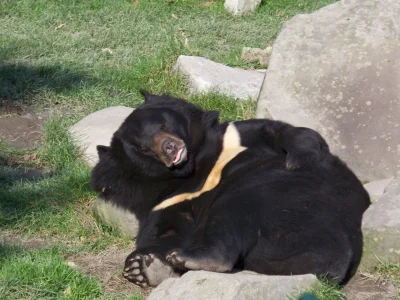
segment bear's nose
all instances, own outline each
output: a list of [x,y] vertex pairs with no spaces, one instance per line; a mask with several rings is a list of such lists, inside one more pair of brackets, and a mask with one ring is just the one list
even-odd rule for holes
[[166,139],[168,140],[164,141],[163,145],[163,149],[164,153],[169,154],[171,154],[176,148],[176,144],[174,140],[172,139]]

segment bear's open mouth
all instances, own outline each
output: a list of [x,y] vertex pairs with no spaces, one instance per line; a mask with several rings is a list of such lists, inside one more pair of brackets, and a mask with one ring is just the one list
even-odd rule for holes
[[187,154],[187,150],[186,147],[182,147],[177,151],[174,159],[173,162],[174,165],[178,165],[179,164],[186,159]]
[[181,140],[170,136],[166,138],[162,144],[162,151],[167,158],[169,159],[164,161],[167,167],[176,166],[180,164],[186,160],[187,158],[187,149],[185,143]]

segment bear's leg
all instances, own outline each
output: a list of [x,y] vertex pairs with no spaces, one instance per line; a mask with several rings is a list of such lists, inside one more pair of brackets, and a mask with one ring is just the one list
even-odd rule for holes
[[[243,253],[247,253],[253,246],[257,238],[257,234],[254,228],[258,222],[251,216],[255,214],[251,205],[243,207],[243,195],[236,193],[234,198],[229,194],[220,198],[207,213],[199,223],[205,224],[198,227],[194,233],[191,243],[173,248],[167,253],[166,258],[177,270],[201,270],[219,272],[224,272],[231,271],[237,264]],[[241,211],[239,216],[237,211]],[[237,218],[231,217],[236,215]]]
[[[218,219],[214,218],[213,214],[208,215],[208,222],[204,228],[200,228],[196,235],[198,237],[193,240],[193,243],[184,247],[176,247],[167,254],[166,258],[175,268],[183,270],[202,270],[218,272],[226,272],[232,270],[238,260],[243,247],[248,244],[247,239],[249,235],[245,226],[240,232],[231,224],[233,221],[231,217],[229,220],[229,212],[226,216],[222,216]],[[241,233],[245,234],[245,237],[241,239],[236,236]],[[232,231],[227,232],[224,228],[230,228]],[[242,241],[238,245],[238,240]]]
[[149,252],[158,252],[149,250],[144,251],[135,251],[128,256],[125,262],[125,266],[123,274],[125,278],[139,286],[144,287],[150,286],[154,287],[158,285],[163,281],[171,277],[178,277],[181,275],[175,272],[169,263],[162,259],[159,254],[151,253]]
[[329,148],[323,137],[317,132],[311,129],[302,127],[295,127],[289,124],[278,121],[274,121],[265,119],[259,119],[234,122],[240,134],[242,146],[249,147],[266,147],[274,150],[278,153],[285,154],[287,158],[286,167],[289,169],[295,169],[309,163],[313,164],[317,162],[321,163],[329,155]]
[[282,149],[286,154],[286,165],[287,169],[294,169],[309,164],[313,165],[317,163],[321,165],[325,159],[329,157],[329,148],[325,141],[320,134],[313,130],[308,128],[287,126],[282,128],[277,135],[275,147]]
[[210,247],[207,251],[205,248],[188,250],[178,249],[174,250],[167,255],[167,260],[175,267],[179,269],[188,270],[201,270],[217,272],[226,272],[232,270],[234,265],[236,261],[235,259],[229,259],[233,256],[226,254],[225,256],[222,251]]

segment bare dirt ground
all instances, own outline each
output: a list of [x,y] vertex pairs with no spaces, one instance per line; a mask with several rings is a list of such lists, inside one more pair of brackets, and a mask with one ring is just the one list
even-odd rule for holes
[[150,293],[151,289],[144,290],[129,282],[122,276],[123,265],[126,257],[133,249],[121,249],[116,247],[112,247],[97,254],[83,254],[73,255],[65,258],[68,260],[69,265],[73,266],[87,274],[98,278],[106,292],[111,293],[126,294],[139,293],[146,295]]
[[11,143],[12,146],[22,149],[31,148],[37,144],[42,136],[41,128],[44,118],[32,112],[26,111],[20,106],[5,100],[0,100],[0,136]]
[[374,275],[366,273],[359,271],[352,279],[349,283],[344,289],[344,291],[348,298],[348,300],[390,300],[394,297],[398,295],[397,287],[395,286],[393,282],[381,276]]

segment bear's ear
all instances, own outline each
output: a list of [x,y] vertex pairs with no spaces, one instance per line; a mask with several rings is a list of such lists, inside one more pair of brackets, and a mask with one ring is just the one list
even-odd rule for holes
[[97,145],[96,150],[97,148],[98,155],[100,159],[103,157],[104,157],[104,155],[108,153],[110,149],[110,147],[102,145]]
[[145,90],[141,88],[139,91],[140,91],[140,92],[144,97],[145,102],[149,101],[152,95],[152,94]]
[[206,111],[203,115],[202,120],[204,125],[214,125],[214,123],[218,123],[219,116],[220,112],[218,111]]

